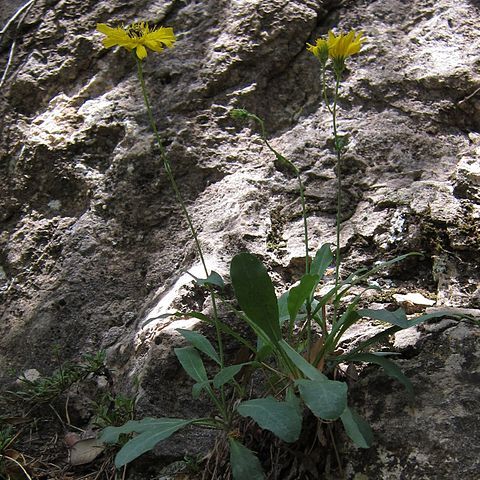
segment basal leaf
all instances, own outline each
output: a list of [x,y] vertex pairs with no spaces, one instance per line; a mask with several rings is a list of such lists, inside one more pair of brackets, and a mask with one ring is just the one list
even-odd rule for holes
[[264,480],[265,476],[258,458],[253,452],[237,441],[230,437],[229,436],[230,456],[230,461],[233,477],[234,480]]
[[301,400],[296,394],[294,389],[291,385],[287,390],[285,396],[285,401],[290,404],[294,408],[297,410],[298,414],[299,415],[303,417],[303,408]]
[[288,321],[290,317],[288,310],[288,303],[289,291],[288,291],[284,293],[278,298],[277,304],[278,302],[279,317],[279,321],[281,326],[285,321]]
[[452,312],[443,311],[437,311],[439,312],[435,312],[421,315],[418,317],[408,322],[409,326],[415,326],[420,324],[424,322],[425,321],[436,318],[440,318],[447,317],[456,319],[460,319],[464,316],[456,314],[452,314]]
[[174,350],[177,357],[185,371],[197,382],[201,383],[209,381],[208,379],[204,365],[198,352],[194,347],[184,347],[180,348],[175,348]]
[[295,382],[299,389],[300,395],[309,409],[318,417],[325,420],[335,420],[341,416],[347,406],[347,394],[348,388],[346,383],[329,380],[315,381],[302,379]]
[[193,385],[192,390],[192,398],[196,400],[197,399],[199,398],[201,393],[204,389],[208,387],[209,383],[208,381],[206,382],[198,383],[198,382]]
[[299,439],[302,425],[302,417],[299,413],[297,408],[291,403],[279,401],[272,397],[254,399],[243,402],[238,405],[237,410],[243,417],[252,417],[261,428],[271,431],[278,437],[286,442],[293,442]]
[[200,320],[209,325],[216,327],[218,326],[221,331],[234,338],[241,344],[245,345],[250,351],[255,351],[254,347],[249,342],[223,322],[219,322],[217,323],[204,314],[200,312],[192,311],[182,313],[177,313],[176,316],[181,317],[189,317],[196,318]]
[[393,362],[385,357],[381,355],[377,355],[373,353],[357,353],[352,355],[347,359],[350,361],[357,361],[361,362],[374,363],[380,365],[390,377],[394,378],[404,385],[408,393],[412,396],[414,395],[413,387],[409,379],[405,376],[400,368]]
[[289,292],[288,299],[287,303],[290,320],[292,322],[294,321],[300,309],[307,299],[310,299],[318,283],[319,278],[318,275],[306,274],[302,276],[300,283],[296,286],[291,288]]
[[217,373],[213,379],[213,385],[217,388],[221,387],[232,380],[241,370],[243,366],[249,363],[243,363],[241,364],[233,365],[226,367],[222,369]]
[[148,430],[144,431],[126,443],[117,454],[115,458],[115,466],[119,468],[129,463],[144,453],[153,449],[157,443],[167,438],[180,429],[194,422],[196,420],[168,419],[158,419],[158,421],[165,420],[163,423],[157,423],[156,427]]
[[263,362],[271,356],[273,352],[273,348],[271,344],[263,345],[262,344],[259,338],[259,341],[257,347],[257,352],[255,357],[256,361],[261,362]]
[[318,275],[319,279],[322,279],[328,266],[332,263],[333,259],[333,255],[331,251],[331,244],[323,244],[317,252],[311,264],[310,269],[310,274]]
[[373,433],[368,423],[350,407],[347,407],[340,417],[346,432],[350,439],[360,448],[369,448],[373,442]]
[[329,379],[324,375],[306,360],[284,340],[279,341],[280,346],[292,362],[304,375],[312,380],[324,381]]
[[209,340],[203,335],[197,332],[186,329],[182,329],[178,328],[177,331],[189,342],[197,349],[205,354],[213,360],[220,365],[220,359],[215,349]]
[[243,311],[251,321],[263,331],[274,344],[281,338],[277,300],[272,282],[264,266],[257,257],[249,253],[240,253],[233,258],[231,263],[230,272],[232,282],[236,297]]
[[343,362],[349,361],[350,357],[376,344],[393,335],[397,332],[401,330],[401,328],[396,326],[392,326],[385,330],[362,342],[348,353],[341,355],[337,356],[334,361],[337,364]]
[[145,431],[157,428],[161,430],[175,424],[179,421],[185,421],[181,419],[171,418],[156,418],[148,417],[141,420],[130,420],[123,425],[118,427],[111,426],[104,429],[99,439],[105,443],[111,444],[118,442],[120,435],[134,433],[141,433]]
[[408,320],[403,309],[401,308],[394,311],[391,311],[383,309],[376,310],[366,309],[362,309],[357,311],[358,315],[369,318],[386,322],[399,327],[403,329],[412,326],[412,325]]
[[411,252],[406,254],[396,257],[388,261],[379,263],[374,267],[369,270],[365,268],[360,269],[347,279],[353,284],[361,283],[367,278],[373,275],[378,272],[386,269],[391,266],[404,260],[409,257],[414,256],[424,256],[418,252]]

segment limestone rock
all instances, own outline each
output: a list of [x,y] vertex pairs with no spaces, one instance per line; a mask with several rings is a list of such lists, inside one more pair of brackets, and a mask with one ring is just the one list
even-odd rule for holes
[[[332,28],[364,30],[368,39],[361,55],[350,58],[339,101],[339,129],[351,136],[343,160],[342,238],[343,274],[411,250],[424,253],[377,275],[372,281],[410,292],[424,290],[436,296],[438,306],[479,309],[480,194],[478,177],[480,88],[478,28],[480,9],[475,0],[434,0],[347,2],[336,0],[254,0],[250,1],[112,0],[38,0],[13,21],[0,39],[0,66],[4,77],[0,107],[0,385],[11,384],[17,373],[33,368],[47,373],[57,367],[54,345],[61,345],[65,361],[106,347],[117,390],[137,396],[141,415],[179,414],[207,408],[189,403],[191,385],[185,381],[170,347],[180,341],[168,328],[168,321],[144,325],[157,309],[209,310],[208,300],[183,275],[198,264],[195,247],[167,180],[149,127],[132,57],[124,49],[104,49],[95,23],[120,24],[142,19],[173,27],[179,38],[174,48],[148,58],[143,67],[155,117],[211,268],[226,274],[231,256],[245,249],[257,254],[267,263],[279,293],[299,279],[304,261],[303,230],[296,178],[279,167],[253,124],[240,124],[229,116],[230,109],[243,107],[264,118],[270,143],[298,166],[305,182],[312,253],[325,242],[335,243],[336,177],[330,118],[322,102],[317,63],[304,46]],[[413,375],[422,414],[408,413],[404,398],[385,396],[383,379],[375,375],[367,380],[365,407],[379,435],[375,449],[351,455],[349,473],[365,471],[370,478],[403,478],[415,479],[432,478],[435,464],[441,474],[471,478],[478,412],[473,383],[478,356],[464,325],[429,334],[414,360],[404,360],[404,368]],[[0,6],[2,26],[24,2],[12,1]],[[177,456],[192,442],[186,437],[175,445]],[[453,337],[464,329],[464,343]],[[196,442],[199,452],[211,443]]]
[[435,478],[444,479],[459,477],[473,480],[478,477],[479,453],[478,410],[480,406],[480,329],[464,323],[456,323],[445,330],[428,335],[415,355],[407,360],[397,361],[414,385],[415,397],[410,400],[403,388],[377,370],[371,371],[355,386],[353,395],[364,416],[373,426],[376,437],[375,444],[371,449],[364,451],[348,448],[347,478],[353,479],[362,474],[364,478],[394,480],[400,478],[427,479]]
[[402,307],[403,307],[407,314],[410,314],[422,312],[425,308],[433,306],[435,304],[435,300],[428,299],[420,293],[416,292],[405,294],[394,294],[393,297],[396,302]]

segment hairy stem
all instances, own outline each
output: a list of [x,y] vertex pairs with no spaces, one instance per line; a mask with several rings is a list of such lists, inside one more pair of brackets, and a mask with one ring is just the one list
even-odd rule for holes
[[254,120],[258,122],[261,128],[261,132],[262,138],[266,145],[279,161],[282,161],[289,165],[295,173],[299,185],[299,189],[302,211],[304,233],[305,255],[305,273],[309,274],[310,268],[309,246],[308,233],[308,228],[305,197],[305,189],[301,177],[299,169],[287,158],[282,155],[272,147],[267,139],[264,121],[256,115],[249,114]]
[[[307,217],[304,185],[301,178],[300,170],[288,159],[275,150],[267,140],[265,126],[263,120],[255,115],[250,114],[252,118],[256,120],[260,125],[263,139],[266,145],[275,155],[278,160],[284,162],[294,171],[298,181],[302,212],[304,234],[305,254],[305,273],[310,274],[310,267],[309,242]],[[306,303],[307,318],[306,322],[307,338],[307,347],[309,354],[312,342],[312,330],[311,325],[312,321],[311,304],[311,300],[307,298]],[[293,323],[289,331],[289,340],[292,340],[292,335]]]
[[[341,153],[342,147],[340,144],[338,135],[337,114],[337,110],[338,94],[341,77],[341,73],[337,73],[336,78],[335,92],[332,113],[334,139],[334,143],[337,159],[336,171],[337,169],[337,201],[336,224],[336,240],[335,271],[335,286],[338,290],[340,279],[340,233],[341,213],[342,189],[341,166]],[[336,311],[333,319],[336,320]]]
[[[201,245],[197,233],[187,209],[180,191],[173,175],[170,163],[158,131],[151,107],[144,79],[142,62],[133,51],[137,65],[138,76],[140,82],[145,105],[147,109],[148,116],[151,127],[153,131],[159,148],[165,171],[186,220],[191,233],[196,245],[197,250],[207,279],[209,274],[204,257]],[[222,337],[218,318],[216,302],[211,286],[207,286],[209,290],[210,294],[215,322],[216,333],[221,366],[223,369],[224,361],[224,357]]]
[[322,91],[322,95],[325,102],[325,104],[329,112],[333,115],[333,111],[331,105],[330,107],[330,102],[328,98],[326,87],[326,68],[325,64],[321,64],[321,73]]

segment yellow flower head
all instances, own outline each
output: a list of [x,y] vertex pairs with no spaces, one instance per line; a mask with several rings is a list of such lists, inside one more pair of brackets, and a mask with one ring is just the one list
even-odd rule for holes
[[329,56],[334,60],[344,60],[348,57],[359,52],[364,41],[363,32],[357,34],[353,29],[347,34],[340,33],[337,37],[332,31],[329,31],[327,41],[329,52]]
[[107,36],[103,40],[103,45],[107,48],[118,45],[125,48],[130,51],[134,49],[136,54],[139,59],[144,59],[147,55],[147,47],[152,50],[158,52],[162,52],[165,47],[171,48],[176,39],[172,28],[156,27],[150,28],[147,22],[138,22],[125,27],[124,26],[113,28],[105,24],[97,24],[97,30]]
[[313,54],[324,66],[327,61],[329,54],[329,46],[327,40],[322,39],[318,38],[315,45],[307,44],[307,50]]

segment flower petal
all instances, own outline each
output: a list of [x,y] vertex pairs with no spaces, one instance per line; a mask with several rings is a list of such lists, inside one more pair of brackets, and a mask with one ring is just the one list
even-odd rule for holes
[[161,43],[153,40],[150,40],[146,39],[144,43],[146,47],[150,48],[152,50],[158,52],[162,52],[164,48],[163,47]]
[[147,51],[145,47],[143,45],[139,44],[140,45],[136,46],[136,54],[138,58],[142,60],[143,59],[147,56]]
[[168,28],[160,27],[157,29],[149,32],[145,34],[145,41],[154,41],[164,45],[169,48],[173,46],[173,43],[177,40],[173,32],[173,28]]
[[103,40],[103,45],[107,48],[117,45],[125,48],[129,50],[135,49],[137,57],[141,59],[145,58],[148,54],[146,46],[154,51],[159,52],[163,51],[164,46],[168,47],[172,47],[176,39],[172,28],[166,28],[162,27],[156,28],[150,28],[147,22],[137,22],[125,27],[118,27],[114,28],[102,23],[97,24],[97,30],[107,36]]
[[129,42],[130,38],[125,30],[121,27],[113,28],[105,24],[97,24],[97,30],[107,36],[103,41],[104,45],[108,48],[114,45],[119,45],[123,46],[124,43]]

